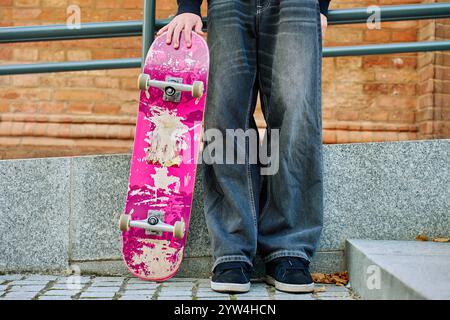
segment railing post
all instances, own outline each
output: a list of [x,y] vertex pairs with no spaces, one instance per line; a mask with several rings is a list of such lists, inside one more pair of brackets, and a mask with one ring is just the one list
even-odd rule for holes
[[155,5],[156,0],[144,0],[143,21],[142,44],[142,62],[141,66],[144,67],[146,55],[152,42],[153,42],[155,30],[155,11],[156,3]]

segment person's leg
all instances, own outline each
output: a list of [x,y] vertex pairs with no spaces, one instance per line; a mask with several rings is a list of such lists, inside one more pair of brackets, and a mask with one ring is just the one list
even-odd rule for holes
[[223,143],[224,157],[220,159],[225,161],[225,146],[227,129],[241,129],[245,131],[254,126],[252,115],[255,107],[256,51],[256,40],[254,32],[255,18],[254,1],[210,0],[208,10],[208,41],[210,52],[210,71],[204,120],[205,136],[204,134],[203,170],[205,197],[205,215],[212,242],[214,261],[213,270],[219,263],[230,262],[245,262],[251,265],[256,252],[258,199],[259,189],[258,170],[257,165],[249,165],[247,145],[234,149],[238,156],[244,154],[245,162],[241,164],[223,164],[211,163],[210,155],[217,158],[219,150],[212,146],[219,146],[212,136],[218,133],[224,138]]
[[286,0],[282,1],[260,0],[261,4],[257,22],[258,30],[258,66],[260,73],[260,85],[265,117],[270,130],[279,130],[279,170],[275,174],[264,177],[263,194],[259,223],[258,246],[264,260],[268,262],[281,257],[298,257],[309,261],[317,248],[322,228],[323,202],[323,187],[321,85],[321,68],[322,50],[319,8],[317,0]]

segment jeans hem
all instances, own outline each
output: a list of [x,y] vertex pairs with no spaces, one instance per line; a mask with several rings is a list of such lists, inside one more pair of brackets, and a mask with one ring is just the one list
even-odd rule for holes
[[247,257],[240,255],[229,255],[227,256],[223,256],[216,259],[211,270],[212,272],[216,266],[221,263],[226,262],[233,262],[235,261],[240,262],[244,262],[248,263],[252,268],[253,266],[253,265],[251,261]]
[[267,263],[277,258],[284,257],[297,257],[302,258],[310,262],[310,258],[302,251],[288,250],[279,250],[281,251],[277,251],[263,258],[264,263]]

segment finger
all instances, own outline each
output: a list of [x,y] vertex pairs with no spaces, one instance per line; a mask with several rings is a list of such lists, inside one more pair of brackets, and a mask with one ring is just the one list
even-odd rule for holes
[[202,30],[203,24],[201,20],[199,18],[196,23],[194,29],[196,33],[202,35],[203,37],[204,33]]
[[174,48],[178,48],[179,46],[180,36],[182,29],[183,31],[183,26],[184,25],[180,24],[175,27],[173,35],[173,40]]
[[185,46],[188,48],[192,47],[191,46],[191,39],[192,25],[188,23],[186,23],[183,31],[185,43]]
[[176,29],[177,23],[175,22],[169,24],[168,29],[166,36],[166,43],[169,44],[172,42],[172,38],[175,27]]
[[157,33],[157,35],[160,35],[168,29],[168,25],[166,25],[162,27]]

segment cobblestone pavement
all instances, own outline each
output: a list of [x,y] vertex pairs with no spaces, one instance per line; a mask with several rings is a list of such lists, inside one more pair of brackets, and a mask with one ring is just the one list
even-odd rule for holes
[[280,292],[260,281],[254,281],[250,292],[242,294],[229,295],[215,292],[210,289],[209,279],[173,278],[163,283],[147,282],[136,278],[126,277],[65,276],[39,275],[0,275],[0,300],[76,300],[85,299],[108,300],[352,300],[356,299],[353,293],[346,287],[330,285],[316,285],[316,292],[312,294],[289,294]]

